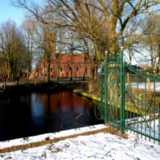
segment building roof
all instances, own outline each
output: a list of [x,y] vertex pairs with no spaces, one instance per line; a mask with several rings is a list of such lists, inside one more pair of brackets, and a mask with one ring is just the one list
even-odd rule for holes
[[[67,53],[65,54],[61,54],[61,64],[67,64],[71,63],[71,58],[72,54],[71,53]],[[75,64],[79,64],[83,62],[84,62],[84,54],[73,54],[73,63]],[[59,60],[59,57],[57,53],[57,58],[51,61],[53,62],[51,62],[52,64],[56,63],[57,60]],[[90,58],[89,60],[88,56],[86,56],[87,58],[86,59],[86,63],[90,63]]]

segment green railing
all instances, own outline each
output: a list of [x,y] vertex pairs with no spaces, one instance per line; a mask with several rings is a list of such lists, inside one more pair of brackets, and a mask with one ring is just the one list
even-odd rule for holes
[[160,78],[156,74],[150,75],[145,71],[139,71],[138,66],[136,70],[129,64],[123,61],[123,50],[121,50],[120,54],[112,54],[110,55],[106,53],[105,58],[105,63],[103,68],[101,72],[100,81],[101,90],[98,96],[96,105],[95,109],[96,117],[100,119],[104,119],[104,123],[110,123],[114,127],[121,130],[121,132],[128,130],[132,131],[138,135],[143,136],[148,139],[160,142],[160,113],[159,115],[160,109],[160,90],[158,91],[156,90],[158,82],[160,82]]

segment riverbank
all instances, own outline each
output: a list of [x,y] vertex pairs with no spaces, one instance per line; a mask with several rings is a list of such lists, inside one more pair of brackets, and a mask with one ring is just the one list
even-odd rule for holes
[[54,143],[70,138],[75,138],[75,137],[87,135],[94,134],[102,132],[108,132],[112,130],[112,132],[116,133],[116,130],[109,126],[102,124],[98,124],[100,125],[95,125],[87,127],[78,128],[74,129],[52,133],[48,133],[40,135],[28,137],[5,141],[0,142],[0,153],[11,152],[21,150],[25,150],[29,148],[33,148],[42,146],[48,144]]
[[[76,89],[72,91],[77,94],[88,98],[93,100],[97,102],[100,102],[101,100],[102,99],[98,97],[98,94],[96,94],[88,93],[87,90],[83,89]],[[133,106],[131,105],[125,105],[125,109],[126,111],[134,113],[138,115],[139,114],[139,110]],[[145,110],[140,112],[142,112],[142,115],[148,115],[149,114],[148,109],[145,113]],[[111,103],[113,102],[108,101],[108,104],[114,105],[116,105]],[[117,104],[117,106],[120,110],[120,104]],[[103,103],[105,103],[105,101],[103,98]]]
[[[42,92],[51,92],[66,91],[73,91],[75,89],[80,89],[88,87],[85,81],[61,81],[57,82],[55,81],[51,81],[48,83],[40,81],[38,83],[38,80],[36,86],[35,83],[31,81],[30,82],[26,82],[18,85],[16,85],[16,83],[11,84],[13,85],[9,85],[7,86],[5,91],[2,89],[0,91],[0,96],[9,96],[13,94],[19,94],[27,92],[37,92],[35,91]],[[4,88],[3,87],[1,84],[2,88]]]
[[[138,160],[158,160],[160,156],[160,146],[151,142],[146,141],[134,135],[126,133],[124,137],[114,133],[107,132],[108,126],[102,125],[97,125],[80,128],[59,132],[55,133],[45,134],[37,136],[17,139],[9,141],[0,142],[0,148],[6,148],[6,153],[0,153],[0,160],[9,159],[14,159],[12,160],[21,159],[28,159],[32,160],[37,159],[41,160],[44,159],[56,159],[60,160],[69,159],[90,159],[123,160],[129,159],[133,160],[137,159]],[[17,144],[25,145],[29,147],[28,148],[16,151],[11,150],[7,149],[7,145],[16,149]],[[39,144],[45,140],[46,145],[37,147],[33,148],[30,148],[30,143]],[[65,136],[69,137],[66,140]],[[60,137],[62,140],[58,141]],[[52,142],[53,138],[56,140]],[[103,132],[98,133],[100,130]]]
[[[100,97],[99,99],[96,94],[94,94],[88,93],[86,89],[76,89],[72,91],[77,94],[88,98],[96,101],[100,101]],[[104,104],[104,101],[103,102]]]

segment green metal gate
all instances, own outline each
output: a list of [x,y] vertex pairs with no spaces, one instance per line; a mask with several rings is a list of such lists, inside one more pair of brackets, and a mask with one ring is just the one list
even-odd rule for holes
[[100,79],[100,83],[101,89],[97,99],[97,102],[95,108],[95,112],[97,119],[103,119],[105,123],[109,123],[114,127],[121,130],[122,133],[126,130],[129,130],[141,135],[148,139],[160,142],[160,102],[159,104],[160,98],[160,92],[156,91],[156,86],[157,82],[160,82],[160,78],[156,74],[150,75],[144,70],[143,72],[139,71],[138,66],[135,70],[131,65],[131,63],[127,64],[126,62],[123,62],[123,49],[122,47],[120,54],[114,54],[108,55],[106,51],[105,58],[105,62],[101,72]]

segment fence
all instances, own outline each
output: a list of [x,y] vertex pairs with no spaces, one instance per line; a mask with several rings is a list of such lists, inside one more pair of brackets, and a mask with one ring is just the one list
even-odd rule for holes
[[[96,116],[99,119],[104,119],[105,123],[110,123],[114,127],[121,130],[122,133],[126,130],[129,130],[140,135],[158,142],[160,142],[160,113],[159,115],[160,109],[160,78],[154,73],[153,75],[149,75],[145,70],[142,72],[137,69],[135,69],[129,64],[123,61],[123,50],[118,54],[110,54],[112,55],[106,54],[105,57],[105,63],[102,69],[100,77],[100,83],[101,89],[97,99],[95,110]],[[127,73],[126,71],[125,67],[127,69]]]

